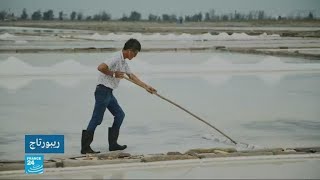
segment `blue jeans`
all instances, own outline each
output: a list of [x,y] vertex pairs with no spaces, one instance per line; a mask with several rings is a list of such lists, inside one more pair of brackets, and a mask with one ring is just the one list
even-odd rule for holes
[[92,116],[87,128],[87,132],[88,131],[94,132],[97,126],[101,124],[103,119],[103,118],[106,108],[108,108],[108,109],[114,117],[112,128],[116,129],[120,129],[120,127],[122,123],[125,116],[125,114],[120,106],[117,101],[112,92],[113,90],[110,88],[106,87],[102,85],[97,85],[95,92],[95,104]]

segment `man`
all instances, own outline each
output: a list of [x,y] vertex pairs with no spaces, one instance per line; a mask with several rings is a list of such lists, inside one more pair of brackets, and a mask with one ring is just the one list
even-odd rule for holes
[[150,93],[155,93],[156,91],[154,88],[141,81],[137,76],[132,73],[126,61],[127,60],[132,60],[138,53],[141,49],[141,46],[138,40],[134,39],[129,39],[125,44],[122,50],[116,53],[110,60],[100,64],[97,69],[100,71],[96,88],[95,93],[95,104],[93,112],[92,117],[88,125],[87,129],[82,131],[81,146],[81,154],[92,153],[98,153],[100,152],[93,151],[90,146],[93,140],[95,130],[97,126],[101,124],[106,108],[107,108],[114,117],[114,119],[112,127],[109,127],[108,137],[109,147],[109,151],[122,150],[126,148],[126,145],[119,145],[117,142],[119,134],[120,127],[123,121],[125,114],[113,94],[113,90],[118,87],[120,81],[124,76],[125,74],[132,80],[136,83],[144,87]]

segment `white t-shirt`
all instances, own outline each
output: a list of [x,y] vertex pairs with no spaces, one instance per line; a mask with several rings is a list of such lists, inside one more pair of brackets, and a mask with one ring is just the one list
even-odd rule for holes
[[[128,74],[131,74],[131,71],[126,61],[123,57],[122,51],[118,52],[117,52],[112,55],[110,59],[109,57],[104,63],[108,65],[110,71],[119,71],[124,72]],[[119,78],[116,78],[109,75],[107,75],[99,71],[99,74],[97,84],[103,84],[103,85],[112,89],[114,89],[118,87],[120,80]]]

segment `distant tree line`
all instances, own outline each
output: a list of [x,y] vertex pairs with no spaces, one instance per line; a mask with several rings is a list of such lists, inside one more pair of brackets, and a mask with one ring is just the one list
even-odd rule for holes
[[[149,14],[147,21],[154,22],[176,22],[180,23],[187,22],[199,22],[206,21],[204,22],[227,21],[233,21],[268,20],[313,20],[317,19],[311,11],[307,14],[298,14],[294,16],[280,16],[276,17],[268,16],[263,10],[251,11],[247,13],[243,13],[235,11],[233,13],[217,14],[214,9],[213,9],[208,12],[203,13],[201,12],[191,15],[180,16],[178,17],[174,14],[163,14],[161,15]],[[20,16],[17,16],[13,13],[4,10],[0,11],[0,20],[4,21],[5,20],[55,20],[88,21],[108,21],[112,20],[129,21],[146,21],[141,18],[141,13],[136,11],[132,11],[129,15],[123,14],[122,18],[116,19],[112,19],[111,14],[104,11],[98,13],[90,16],[86,16],[81,12],[72,11],[69,15],[61,11],[58,13],[58,17],[54,17],[54,12],[52,9],[42,12],[39,10],[35,11],[29,15],[26,9],[24,8]]]

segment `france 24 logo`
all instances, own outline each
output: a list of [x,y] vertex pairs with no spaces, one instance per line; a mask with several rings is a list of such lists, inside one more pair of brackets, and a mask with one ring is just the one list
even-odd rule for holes
[[42,155],[25,155],[25,173],[28,174],[41,174],[43,173],[44,161],[44,156]]

